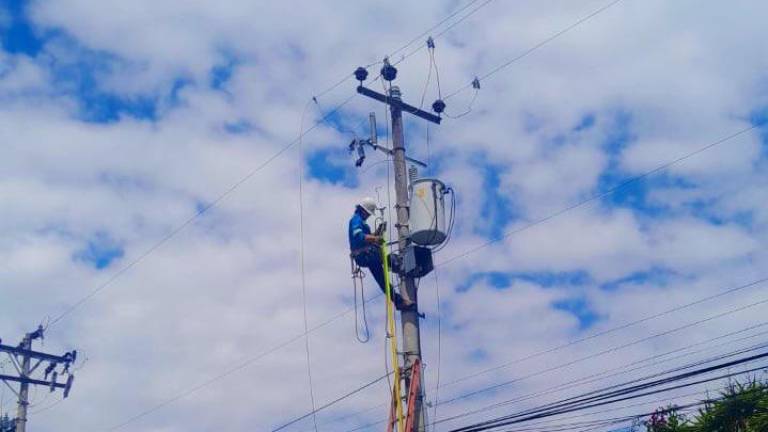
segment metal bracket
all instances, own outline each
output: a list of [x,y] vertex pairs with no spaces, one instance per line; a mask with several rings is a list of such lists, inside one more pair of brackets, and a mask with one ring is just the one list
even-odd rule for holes
[[357,91],[358,93],[389,105],[394,106],[400,109],[404,112],[407,112],[421,118],[439,125],[441,122],[441,117],[438,116],[396,99],[395,99],[362,86],[358,86]]

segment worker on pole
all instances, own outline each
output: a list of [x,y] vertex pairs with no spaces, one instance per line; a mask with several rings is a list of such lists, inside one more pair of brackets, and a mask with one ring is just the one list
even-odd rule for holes
[[[357,204],[353,215],[350,220],[348,232],[351,255],[357,265],[364,268],[368,268],[382,291],[386,294],[386,287],[384,267],[381,251],[381,245],[384,240],[382,236],[373,234],[366,220],[376,212],[376,203],[371,197],[365,197]],[[415,309],[415,303],[404,300],[399,293],[393,292],[393,303],[398,311]]]

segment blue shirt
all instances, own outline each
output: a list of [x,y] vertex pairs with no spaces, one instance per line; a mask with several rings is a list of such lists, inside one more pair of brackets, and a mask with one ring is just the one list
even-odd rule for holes
[[365,240],[365,236],[371,233],[370,227],[365,223],[365,219],[361,216],[360,211],[356,211],[349,222],[348,232],[350,248],[352,251],[370,246]]

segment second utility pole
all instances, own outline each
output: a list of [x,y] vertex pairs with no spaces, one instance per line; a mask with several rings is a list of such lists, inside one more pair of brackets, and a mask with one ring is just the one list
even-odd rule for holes
[[[20,374],[21,382],[18,397],[18,401],[16,425],[15,432],[26,432],[27,416],[29,401],[29,383],[26,381],[29,377],[31,373],[31,360],[30,356],[26,354],[22,356]],[[31,351],[32,347],[32,334],[26,334],[22,342],[19,347],[22,350]]]
[[[393,102],[390,106],[392,126],[394,178],[395,182],[398,241],[399,250],[404,252],[408,244],[410,236],[409,219],[409,202],[408,183],[402,115],[402,110],[399,104]],[[421,362],[420,323],[417,309],[401,311],[401,321],[403,341],[404,360],[404,370],[408,371],[417,359]],[[400,293],[406,302],[410,301],[418,306],[417,290],[414,278],[406,275],[401,275],[404,287],[400,289]],[[420,391],[413,408],[414,418],[414,431],[425,431],[423,411],[422,391]],[[398,86],[391,86],[389,96],[393,101],[401,102],[401,94]],[[410,383],[406,382],[406,389],[410,388]]]

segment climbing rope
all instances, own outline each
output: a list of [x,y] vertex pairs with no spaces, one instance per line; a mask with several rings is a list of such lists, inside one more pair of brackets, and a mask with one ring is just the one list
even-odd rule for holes
[[395,406],[395,414],[398,432],[404,432],[403,418],[403,411],[400,384],[401,386],[398,350],[393,303],[393,296],[389,273],[388,251],[386,243],[383,242],[381,246],[381,254],[383,262],[385,282],[387,325],[387,336],[390,341],[390,353],[392,360],[392,365],[394,374],[393,393],[393,402]]
[[[355,336],[358,342],[364,344],[369,342],[370,338],[370,333],[367,318],[366,303],[363,280],[365,276],[365,274],[359,266],[354,262],[354,258],[350,257],[352,277],[353,282],[354,302],[355,326]],[[362,319],[360,319],[360,315],[358,311],[358,281],[359,283],[359,287],[361,303]],[[362,327],[361,329],[360,321],[362,321]]]

